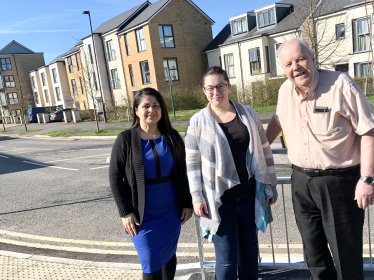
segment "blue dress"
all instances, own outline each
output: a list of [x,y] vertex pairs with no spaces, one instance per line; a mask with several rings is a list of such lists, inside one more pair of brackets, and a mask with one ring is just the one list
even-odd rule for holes
[[172,257],[176,253],[177,245],[181,227],[181,222],[178,211],[178,206],[177,189],[173,179],[173,158],[162,136],[153,140],[147,140],[141,139],[142,149],[142,154],[145,178],[145,206],[143,222],[137,231],[137,235],[131,238],[137,251],[142,267],[142,271],[146,273],[152,273],[162,268]]

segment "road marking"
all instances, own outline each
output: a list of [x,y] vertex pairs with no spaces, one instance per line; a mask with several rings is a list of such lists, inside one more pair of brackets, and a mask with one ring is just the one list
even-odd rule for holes
[[4,158],[8,158],[10,157],[0,155],[0,157]]
[[67,161],[77,159],[89,158],[93,157],[97,157],[107,155],[109,154],[103,154],[101,155],[97,155],[82,157],[67,159],[58,160],[43,162],[46,163],[52,163],[56,162]]
[[101,166],[103,167],[90,168],[90,170],[100,169],[104,168],[108,168],[110,166]]
[[22,161],[25,163],[36,165],[40,166],[53,168],[57,169],[61,169],[73,171],[79,171],[79,169],[73,169],[60,167],[47,165],[35,163],[27,161]]

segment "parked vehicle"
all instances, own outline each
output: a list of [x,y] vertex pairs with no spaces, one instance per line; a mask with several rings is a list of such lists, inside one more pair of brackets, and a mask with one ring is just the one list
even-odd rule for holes
[[48,106],[46,107],[36,107],[28,108],[28,121],[31,122],[37,122],[37,114],[40,113],[50,113],[54,111],[61,110],[62,108],[62,106]]
[[65,121],[64,119],[63,112],[66,111],[70,111],[74,108],[67,108],[65,109],[59,110],[55,112],[52,112],[50,115],[50,120],[53,121],[63,121],[61,122]]

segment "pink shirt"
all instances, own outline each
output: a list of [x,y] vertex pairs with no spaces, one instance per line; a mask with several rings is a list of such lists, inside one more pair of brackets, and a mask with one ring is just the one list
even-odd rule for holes
[[[308,90],[304,97],[298,93],[294,85],[288,80],[284,82],[279,91],[277,109],[274,115],[278,123],[282,128],[287,143],[289,160],[293,164],[306,168],[328,169],[349,167],[360,163],[360,146],[361,136],[374,128],[374,114],[363,92],[350,76],[344,73],[317,69],[315,75],[315,79],[312,85]],[[327,113],[315,113],[316,106],[329,108]]]

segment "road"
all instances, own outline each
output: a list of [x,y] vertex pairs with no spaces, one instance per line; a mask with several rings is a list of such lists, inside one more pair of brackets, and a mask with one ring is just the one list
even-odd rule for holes
[[[107,159],[110,155],[113,140],[98,141],[57,140],[14,138],[0,136],[0,245],[2,250],[92,261],[138,263],[135,249],[125,232],[112,197],[108,181],[108,166]],[[282,186],[278,185],[279,199],[273,208],[274,222],[272,226],[272,237],[275,244],[274,251],[278,261],[287,262],[287,247]],[[183,226],[178,247],[178,263],[198,262],[198,254],[194,223],[192,219]],[[294,221],[289,184],[284,186],[284,193],[291,257],[302,258],[302,249],[301,240]],[[265,234],[259,233],[260,250],[263,261],[272,261],[270,227]],[[278,164],[276,168],[278,177],[290,177],[290,169],[288,164]],[[204,242],[204,250],[207,260],[214,260],[213,245]],[[368,233],[364,232],[365,243],[368,249]],[[365,255],[370,252],[366,248]]]

